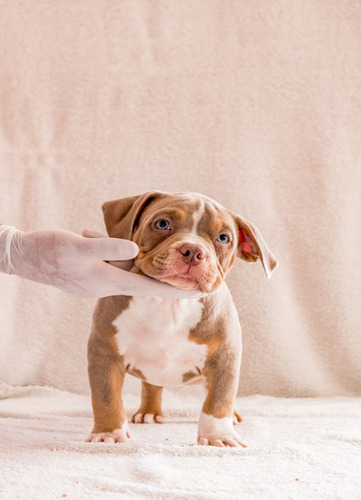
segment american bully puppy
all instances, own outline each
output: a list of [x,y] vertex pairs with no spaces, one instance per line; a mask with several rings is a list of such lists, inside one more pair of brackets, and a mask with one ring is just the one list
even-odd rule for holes
[[257,228],[244,218],[231,212],[216,202],[202,195],[193,193],[171,194],[160,192],[149,192],[142,195],[107,202],[102,205],[108,236],[132,240],[139,246],[139,253],[134,260],[132,272],[139,273],[181,288],[201,290],[202,296],[198,299],[175,299],[152,297],[113,296],[100,299],[95,309],[88,351],[89,371],[94,417],[94,427],[87,441],[94,442],[126,443],[130,437],[127,419],[121,395],[125,374],[128,373],[142,380],[141,405],[132,420],[136,423],[164,422],[161,404],[163,386],[203,383],[206,394],[199,420],[198,443],[202,445],[223,446],[245,446],[233,427],[234,405],[238,384],[242,353],[241,330],[236,309],[224,279],[238,257],[248,262],[260,260],[268,278],[279,264],[265,243]]

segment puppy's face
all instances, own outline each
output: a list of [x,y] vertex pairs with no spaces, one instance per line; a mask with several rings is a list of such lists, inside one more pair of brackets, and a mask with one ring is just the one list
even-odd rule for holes
[[[107,229],[110,236],[131,239],[139,245],[139,253],[133,264],[141,273],[180,288],[197,289],[206,294],[215,292],[219,287],[238,256],[250,261],[256,260],[259,256],[264,257],[259,245],[258,237],[251,231],[258,231],[246,221],[205,196],[194,194],[145,193],[145,195],[104,203],[103,208]],[[275,267],[277,260],[269,265]]]
[[233,217],[211,201],[199,195],[171,195],[147,206],[141,215],[133,239],[138,245],[140,250],[134,262],[135,265],[142,273],[180,288],[198,289],[204,293],[215,292],[222,282],[227,272],[236,260],[238,241],[236,224]]

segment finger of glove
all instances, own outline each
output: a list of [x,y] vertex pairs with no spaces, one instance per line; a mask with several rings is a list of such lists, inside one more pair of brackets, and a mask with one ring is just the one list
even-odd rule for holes
[[[132,266],[132,259],[128,259],[130,260],[114,260],[110,263],[115,266],[126,270],[130,270]],[[82,231],[82,235],[86,238],[109,238],[108,236],[93,230],[85,229]],[[109,261],[112,259],[104,259]],[[124,241],[130,241],[128,240],[121,240]]]
[[105,261],[111,261],[130,260],[136,257],[139,251],[138,246],[132,241],[113,238],[104,237],[102,238],[83,238],[82,245],[84,245],[84,250],[88,257],[96,258]]
[[[133,264],[133,263],[132,259],[128,260],[125,260],[109,261],[110,264],[114,266],[128,271],[132,268]],[[108,238],[108,236],[98,232],[92,230],[86,229],[82,230],[82,235],[87,238]]]

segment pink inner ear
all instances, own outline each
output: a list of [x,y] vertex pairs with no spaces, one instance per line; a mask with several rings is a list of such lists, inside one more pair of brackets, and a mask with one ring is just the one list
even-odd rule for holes
[[252,254],[252,250],[251,245],[246,242],[246,236],[244,231],[240,228],[239,229],[239,238],[242,249],[242,252],[246,254]]

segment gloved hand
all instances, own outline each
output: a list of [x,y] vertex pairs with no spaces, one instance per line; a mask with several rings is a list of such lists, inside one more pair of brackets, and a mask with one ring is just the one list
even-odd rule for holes
[[2,225],[0,229],[0,271],[12,274],[38,282],[51,285],[64,291],[85,297],[97,298],[114,295],[145,295],[175,298],[196,298],[201,296],[200,291],[190,290],[181,290],[153,279],[132,273],[109,264],[104,261],[126,261],[135,257],[139,250],[136,244],[130,241],[111,238],[86,238],[70,232],[46,230],[42,231],[26,232],[19,231],[15,227]]

